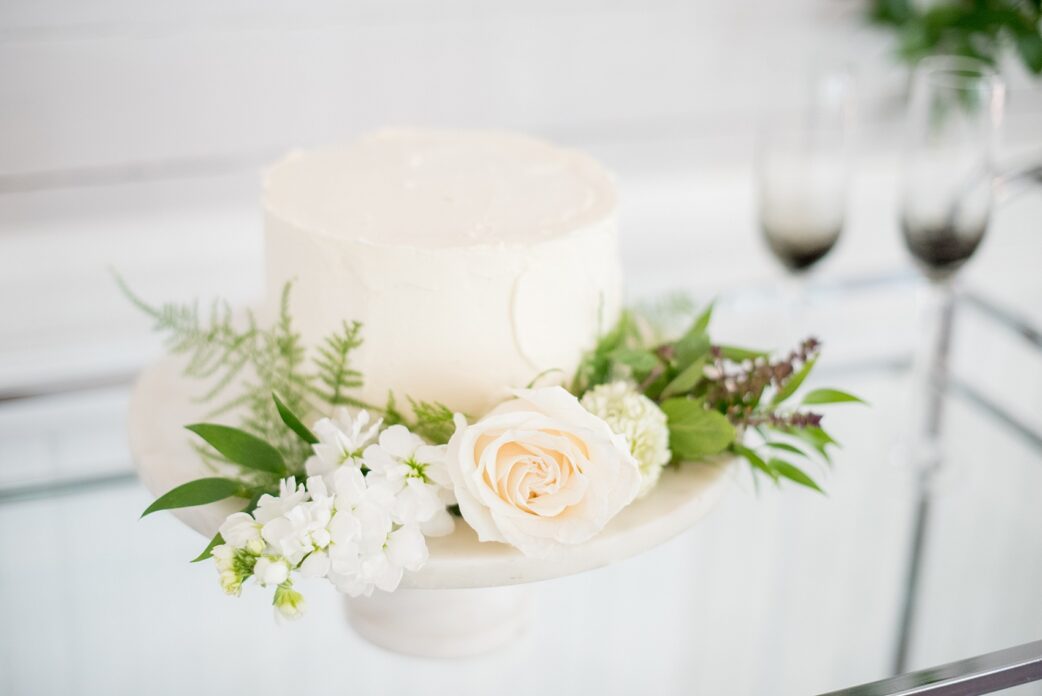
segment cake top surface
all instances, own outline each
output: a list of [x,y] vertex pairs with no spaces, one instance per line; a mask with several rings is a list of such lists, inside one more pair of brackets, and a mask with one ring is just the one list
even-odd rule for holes
[[270,169],[265,179],[264,205],[268,213],[299,226],[335,236],[378,244],[423,247],[446,247],[506,243],[529,243],[558,237],[602,221],[615,211],[615,188],[610,174],[594,160],[578,151],[559,148],[527,136],[493,131],[415,130],[380,130],[343,147],[293,153]]

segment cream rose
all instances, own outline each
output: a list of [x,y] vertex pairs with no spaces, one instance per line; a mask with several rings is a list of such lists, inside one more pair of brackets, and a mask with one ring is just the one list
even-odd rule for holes
[[605,421],[585,410],[576,398],[559,386],[513,391],[515,398],[502,404],[472,426],[460,415],[456,415],[456,430],[447,446],[447,462],[462,516],[477,532],[480,540],[510,543],[529,556],[543,556],[559,545],[576,544],[590,539],[638,494],[641,478],[638,463],[631,453],[625,438],[614,433]]

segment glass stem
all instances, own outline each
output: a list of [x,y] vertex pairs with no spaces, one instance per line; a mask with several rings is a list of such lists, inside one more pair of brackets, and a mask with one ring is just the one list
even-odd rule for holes
[[942,436],[945,396],[947,390],[955,306],[955,290],[952,279],[932,281],[928,286],[924,308],[925,335],[915,366],[918,395],[916,402],[920,411],[918,415],[918,437],[916,457],[920,475],[926,482],[942,465]]
[[786,344],[794,344],[806,337],[807,325],[807,317],[810,307],[810,300],[807,276],[807,272],[789,272],[786,277],[783,288],[784,298],[785,325],[783,338]]
[[914,465],[915,505],[906,575],[904,601],[899,622],[893,667],[895,675],[908,671],[918,595],[920,591],[923,556],[926,549],[932,496],[936,477],[943,465],[943,448],[942,443],[945,397],[947,390],[955,308],[955,289],[951,279],[929,283],[922,309],[926,336],[918,347],[914,368],[916,424],[912,454]]

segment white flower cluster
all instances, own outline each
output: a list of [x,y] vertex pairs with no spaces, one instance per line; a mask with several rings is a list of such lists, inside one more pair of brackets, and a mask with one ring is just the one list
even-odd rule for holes
[[645,495],[658,482],[663,466],[671,460],[667,416],[653,401],[637,391],[631,384],[621,381],[596,386],[584,395],[581,402],[584,408],[608,423],[613,432],[626,436],[632,454],[638,461],[642,477],[639,495]]
[[225,543],[212,549],[224,591],[238,595],[245,580],[252,576],[259,585],[276,587],[274,605],[284,617],[300,616],[305,607],[302,596],[292,588],[292,575],[328,579],[338,590],[352,596],[370,595],[375,587],[388,592],[397,588],[405,570],[418,570],[428,557],[425,537],[451,534],[455,523],[445,507],[455,502],[445,464],[445,446],[431,446],[400,424],[380,430],[382,423],[363,411],[353,415],[341,407],[332,418],[319,420],[312,429],[319,441],[313,447],[314,455],[306,461],[307,480],[300,485],[291,477],[281,481],[279,496],[263,495],[254,511],[231,514],[219,529]]

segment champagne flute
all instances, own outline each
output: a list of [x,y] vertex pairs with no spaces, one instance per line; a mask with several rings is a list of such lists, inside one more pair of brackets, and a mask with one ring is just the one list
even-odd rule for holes
[[852,111],[852,80],[847,72],[833,70],[815,74],[810,83],[809,97],[793,118],[774,118],[760,128],[757,140],[755,166],[756,197],[760,230],[767,247],[788,272],[783,287],[778,340],[789,341],[804,336],[807,330],[807,315],[811,307],[806,280],[810,272],[837,244],[845,222],[849,171],[848,132]]
[[913,371],[914,434],[910,453],[915,467],[917,500],[907,569],[905,605],[902,610],[894,663],[895,673],[905,672],[913,626],[915,598],[918,592],[923,550],[926,546],[932,492],[943,466],[942,431],[955,305],[955,276],[959,268],[975,253],[986,233],[993,201],[995,176],[993,162],[1004,102],[1004,88],[1001,79],[987,64],[966,57],[934,56],[920,61],[914,72],[907,116],[900,217],[902,233],[906,246],[929,281],[921,304],[923,335],[917,347]]
[[932,56],[920,62],[914,73],[907,120],[904,173],[901,201],[901,227],[906,245],[922,270],[933,281],[945,282],[971,257],[980,244],[987,229],[992,204],[995,175],[993,162],[1004,99],[1004,87],[998,75],[987,65],[974,59],[956,56]]
[[988,65],[973,59],[955,56],[932,56],[921,61],[914,72],[908,109],[900,213],[902,233],[906,246],[929,281],[923,302],[925,335],[919,343],[915,366],[918,412],[916,455],[922,467],[932,470],[940,465],[940,431],[954,308],[954,283],[957,270],[972,256],[985,236],[992,206],[995,177],[993,159],[999,131],[1005,92],[1000,78]]
[[776,120],[760,129],[756,154],[757,201],[761,232],[772,253],[791,273],[802,276],[828,254],[838,241],[844,222],[849,174],[848,131],[852,108],[850,76],[846,72],[832,71],[813,78],[809,102],[794,120]]

